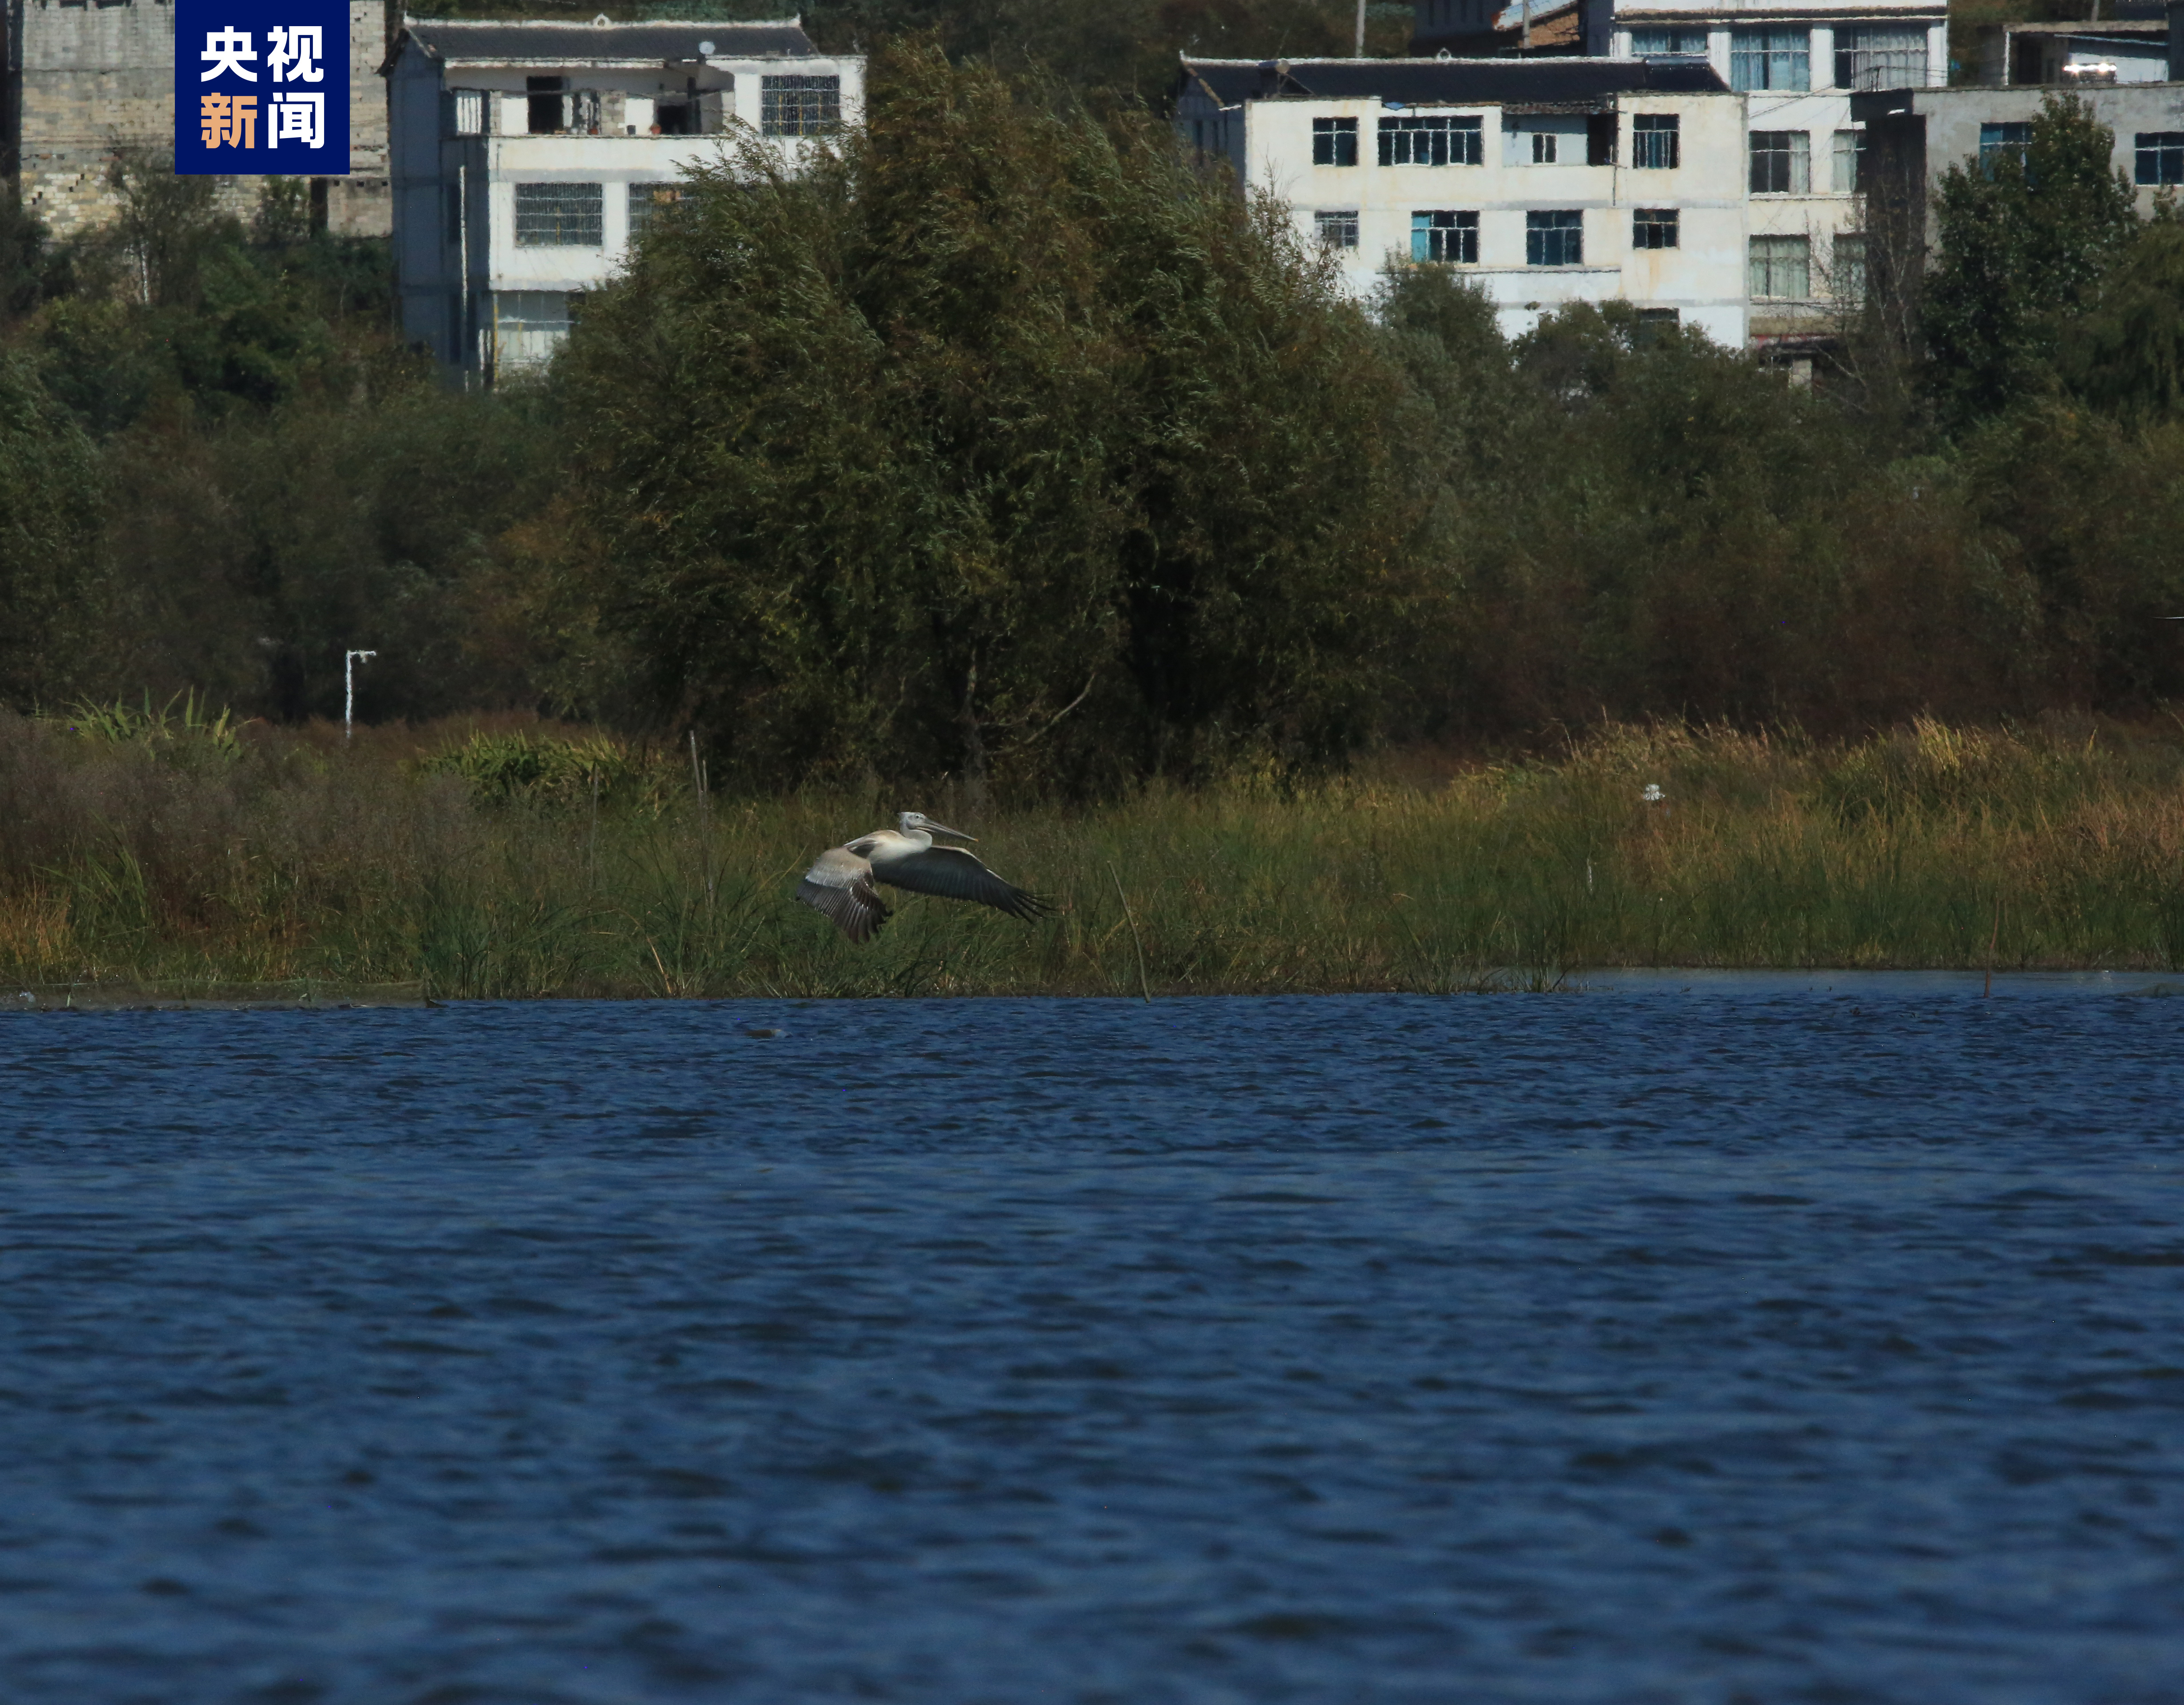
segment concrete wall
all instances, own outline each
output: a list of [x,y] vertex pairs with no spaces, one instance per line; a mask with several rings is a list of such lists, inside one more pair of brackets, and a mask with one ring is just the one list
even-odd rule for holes
[[[1478,115],[1483,126],[1483,164],[1474,166],[1378,165],[1377,124],[1384,109],[1378,101],[1281,100],[1253,102],[1244,110],[1248,181],[1290,204],[1302,235],[1314,237],[1317,212],[1357,210],[1360,245],[1342,254],[1344,281],[1361,297],[1372,291],[1387,260],[1410,261],[1413,212],[1471,210],[1479,213],[1479,263],[1457,269],[1479,281],[1496,304],[1504,332],[1517,336],[1536,324],[1545,310],[1574,301],[1624,300],[1645,308],[1674,308],[1683,322],[1735,348],[1746,342],[1745,101],[1736,96],[1628,94],[1617,98],[1618,164],[1585,164],[1583,114],[1529,115],[1493,106],[1433,108],[1432,112]],[[1574,267],[1527,265],[1527,212],[1567,209],[1582,214],[1584,264]],[[1679,116],[1680,165],[1672,171],[1632,169],[1630,117],[1638,112]],[[1357,120],[1360,164],[1353,168],[1312,164],[1312,120],[1333,116]],[[1632,242],[1633,215],[1639,207],[1678,209],[1680,246],[1670,250],[1637,249]],[[1574,138],[1552,164],[1532,164],[1527,128],[1562,128]]]
[[[9,0],[10,85],[8,145],[24,201],[59,237],[75,234],[111,219],[115,203],[106,182],[107,168],[119,152],[170,149],[174,130],[173,9],[159,0],[128,0],[102,5],[58,5],[47,0]],[[385,92],[376,71],[384,51],[384,8],[380,0],[351,0],[351,178],[326,180],[328,226],[357,235],[384,235],[388,228]],[[220,179],[220,200],[231,210],[247,215],[258,200],[258,179]]]
[[[511,302],[579,295],[608,282],[627,261],[630,241],[629,185],[676,183],[690,165],[732,160],[739,139],[759,131],[763,76],[784,71],[840,75],[843,124],[862,122],[863,62],[856,58],[712,61],[710,77],[721,97],[721,123],[737,135],[650,136],[650,99],[683,90],[659,67],[566,65],[571,87],[603,95],[603,134],[528,135],[525,81],[541,67],[443,66],[412,42],[404,47],[387,80],[395,248],[404,330],[449,366],[488,376],[549,357],[560,334],[510,330]],[[599,246],[518,246],[515,241],[516,186],[562,181],[601,185],[604,239]],[[471,137],[452,134],[453,90],[482,91],[488,131]],[[769,138],[791,171],[826,144],[822,138]]]
[[[1924,122],[1924,172],[1930,188],[1950,166],[1977,159],[1981,125],[1991,123],[2029,122],[2038,116],[2043,99],[2055,92],[2030,86],[2005,88],[1968,87],[1861,96],[1860,104],[1909,109]],[[2115,136],[2111,161],[2127,180],[2136,184],[2136,136],[2140,132],[2184,132],[2184,84],[2168,82],[2090,86],[2075,91]],[[2157,191],[2154,186],[2138,186],[2137,201],[2142,216],[2153,214]]]

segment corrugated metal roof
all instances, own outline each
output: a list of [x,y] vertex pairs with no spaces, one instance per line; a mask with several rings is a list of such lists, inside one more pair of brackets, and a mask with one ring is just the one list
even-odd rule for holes
[[[649,63],[702,59],[812,56],[816,50],[796,19],[769,22],[644,21],[603,25],[531,21],[410,20],[403,35],[442,62],[486,64],[616,63]],[[710,54],[700,51],[704,42],[713,44]]]
[[1630,60],[1557,57],[1534,59],[1233,61],[1185,59],[1184,77],[1203,82],[1223,106],[1271,98],[1379,98],[1410,104],[1524,104],[1585,102],[1625,92],[1689,93],[1727,92],[1727,86],[1708,64],[1698,59]]

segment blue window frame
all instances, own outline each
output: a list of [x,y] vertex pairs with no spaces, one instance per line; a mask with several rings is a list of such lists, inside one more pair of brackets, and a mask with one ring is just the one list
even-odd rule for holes
[[1414,262],[1475,265],[1479,259],[1479,215],[1476,211],[1425,210],[1413,212],[1412,218],[1412,258]]

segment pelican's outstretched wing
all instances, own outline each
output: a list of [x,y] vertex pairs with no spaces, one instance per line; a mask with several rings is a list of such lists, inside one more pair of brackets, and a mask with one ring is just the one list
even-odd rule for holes
[[1000,878],[969,852],[957,848],[934,846],[903,855],[885,857],[872,867],[877,880],[914,892],[984,905],[1024,921],[1031,921],[1053,910],[1049,902]]
[[851,941],[862,944],[876,934],[891,914],[875,889],[870,863],[843,846],[823,852],[800,882],[796,900],[829,917]]

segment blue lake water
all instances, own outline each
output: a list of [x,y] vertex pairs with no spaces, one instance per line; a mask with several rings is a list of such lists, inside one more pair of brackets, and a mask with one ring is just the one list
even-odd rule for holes
[[13,1704],[526,1705],[634,1701],[1206,1702],[2162,1702],[2184,1699],[2184,1009],[2131,980],[1784,978],[1626,979],[1559,996],[1173,1001],[476,1006],[440,1011],[19,1017],[0,1036],[0,1697]]

